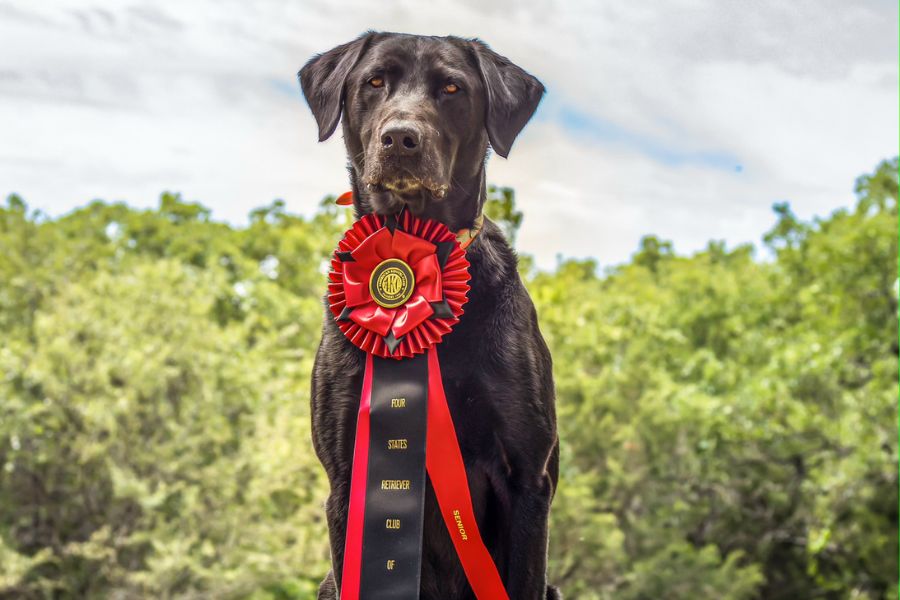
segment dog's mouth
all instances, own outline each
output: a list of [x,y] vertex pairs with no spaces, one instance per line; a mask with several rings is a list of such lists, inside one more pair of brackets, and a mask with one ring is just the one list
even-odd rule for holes
[[389,176],[369,176],[362,178],[367,190],[379,199],[375,206],[377,212],[396,212],[405,205],[415,214],[421,214],[429,200],[440,200],[446,197],[449,190],[449,185],[427,177],[420,177],[408,172],[404,172]]
[[379,178],[375,177],[368,177],[363,180],[371,191],[392,192],[401,196],[408,195],[417,195],[424,191],[430,193],[435,199],[441,199],[445,197],[449,189],[449,185],[434,180],[430,178],[421,178],[408,173],[404,173],[396,176]]

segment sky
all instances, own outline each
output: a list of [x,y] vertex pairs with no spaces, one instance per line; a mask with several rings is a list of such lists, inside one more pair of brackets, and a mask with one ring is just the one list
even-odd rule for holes
[[176,191],[213,209],[214,218],[241,225],[252,209],[282,198],[291,212],[312,215],[322,197],[348,190],[345,153],[340,134],[318,144],[315,122],[300,93],[295,73],[308,59],[370,29],[480,38],[541,80],[548,90],[534,118],[519,136],[508,159],[490,157],[488,182],[513,188],[525,218],[516,244],[543,268],[553,268],[561,257],[594,258],[603,266],[626,262],[646,233],[671,240],[680,254],[703,249],[709,240],[725,240],[729,247],[758,240],[774,223],[772,203],[788,201],[800,217],[825,216],[838,207],[853,205],[853,180],[898,153],[898,3],[884,0],[673,0],[646,4],[629,0],[512,2],[489,0],[371,2],[152,0],[92,2],[0,0],[0,197],[15,191],[32,207],[56,217],[98,198],[155,208],[162,190]]

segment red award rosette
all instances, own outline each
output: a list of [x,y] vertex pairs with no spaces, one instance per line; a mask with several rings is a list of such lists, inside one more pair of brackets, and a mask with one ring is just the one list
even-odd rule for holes
[[418,219],[407,212],[397,216],[364,215],[346,233],[332,256],[327,302],[341,332],[366,354],[355,439],[340,590],[341,600],[392,598],[411,600],[418,599],[426,471],[437,498],[440,510],[469,583],[478,600],[508,600],[501,578],[481,537],[472,506],[464,464],[444,390],[436,346],[460,319],[469,289],[469,263],[453,232],[437,221]]
[[[467,301],[469,264],[453,233],[443,224],[432,220],[421,220],[406,212],[399,219],[369,214],[362,217],[345,234],[333,256],[329,275],[328,298],[329,307],[346,337],[364,351],[382,357],[407,358],[425,351],[439,342],[458,320]],[[403,263],[412,271],[412,281],[405,299],[403,293],[393,300],[383,297],[384,290],[378,287],[380,273],[375,270],[388,261]]]

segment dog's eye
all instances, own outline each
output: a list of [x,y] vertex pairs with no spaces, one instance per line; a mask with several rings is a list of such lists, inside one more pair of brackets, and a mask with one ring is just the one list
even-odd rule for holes
[[443,93],[448,94],[454,94],[459,91],[459,87],[456,84],[452,83],[448,83],[442,88]]
[[372,87],[376,88],[380,88],[384,86],[384,82],[383,78],[379,77],[373,77],[368,82]]

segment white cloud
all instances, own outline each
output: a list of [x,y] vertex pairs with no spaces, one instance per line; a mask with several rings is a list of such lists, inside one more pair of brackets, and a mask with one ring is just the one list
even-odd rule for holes
[[[709,239],[725,239],[732,244],[756,240],[771,223],[770,205],[787,198],[803,216],[819,215],[851,200],[852,178],[897,152],[897,6],[880,0],[858,3],[813,0],[737,2],[687,0],[649,5],[618,0],[601,3],[544,1],[527,6],[511,2],[272,2],[238,3],[170,1],[88,5],[73,1],[0,3],[0,192],[17,191],[31,204],[57,215],[97,197],[154,206],[162,189],[176,190],[213,208],[215,217],[241,223],[250,209],[280,196],[292,210],[310,214],[323,196],[347,188],[344,152],[339,137],[317,145],[314,122],[302,100],[293,76],[307,58],[370,29],[477,36],[543,79],[549,91],[536,119],[517,142],[509,160],[491,158],[489,181],[514,187],[526,216],[519,248],[537,256],[542,266],[553,266],[556,255],[597,257],[603,265],[625,260],[646,232],[673,239],[680,252],[698,249]],[[598,126],[591,132],[573,132],[566,110]],[[741,171],[727,164],[734,157]]]

